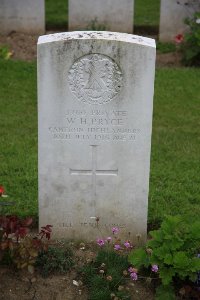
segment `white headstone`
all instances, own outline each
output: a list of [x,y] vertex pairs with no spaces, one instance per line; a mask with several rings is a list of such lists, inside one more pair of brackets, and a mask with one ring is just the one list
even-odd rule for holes
[[33,34],[43,34],[45,31],[45,11],[44,0],[0,0],[0,34],[8,34],[13,31],[26,33]]
[[69,0],[69,31],[78,30],[106,30],[120,32],[133,33],[133,20],[134,0],[83,0]]
[[134,239],[137,233],[141,234],[144,241],[146,237],[149,175],[153,100],[155,57],[155,44],[154,40],[128,34],[107,32],[71,32],[40,36],[38,43],[39,137],[39,212],[40,226],[47,224],[53,224],[55,237],[79,238],[90,240],[100,235],[108,235],[113,226],[120,226],[122,237]]
[[176,35],[180,34],[184,34],[184,33],[188,28],[188,26],[184,23],[185,19],[189,17],[189,18],[193,16],[194,12],[200,10],[200,0],[178,0],[180,1],[172,0],[161,0],[160,21],[160,30],[159,37],[160,41],[166,42],[170,41],[174,41]]

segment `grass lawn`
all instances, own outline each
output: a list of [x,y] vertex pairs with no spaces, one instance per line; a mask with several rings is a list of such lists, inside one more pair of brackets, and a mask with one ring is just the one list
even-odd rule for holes
[[67,32],[68,22],[68,0],[47,0],[45,1],[46,15],[46,25],[47,29],[53,29],[51,28],[61,29],[65,29],[65,27]]
[[135,13],[134,20],[134,25],[137,26],[150,26],[157,27],[159,26],[160,10],[160,0],[135,0],[135,6],[134,11],[135,9],[134,15]]
[[200,69],[191,69],[183,68],[181,69],[163,69],[157,70],[155,84],[154,113],[151,164],[150,190],[149,201],[149,220],[158,219],[165,214],[174,214],[188,212],[197,216],[200,214],[200,132],[200,88]]
[[1,141],[0,162],[1,166],[0,171],[0,184],[4,185],[9,195],[8,200],[12,201],[16,200],[17,204],[13,211],[21,215],[37,215],[37,111],[36,64],[32,63],[5,61],[0,61],[0,75],[1,79],[0,84],[0,102],[2,108],[0,112],[0,129]]
[[[199,126],[200,104],[200,69],[174,69],[159,69],[156,73],[152,148],[149,205],[149,221],[153,222],[162,219],[164,214],[172,214],[188,212],[196,216],[200,215],[200,181],[199,177],[200,171],[200,158],[199,154],[200,144]],[[12,208],[13,212],[22,215],[38,215],[37,201],[37,111],[36,78],[36,63],[9,61],[0,61],[0,99],[1,103],[0,120],[1,147],[0,156],[0,184],[4,185],[9,195],[9,200],[16,201],[16,206]]]
[[[160,0],[135,0],[134,15],[135,13],[134,20],[134,25],[137,26],[151,26],[155,27],[158,26],[159,22],[160,8]],[[68,15],[68,1],[64,0],[46,0],[46,21],[47,29],[62,29],[60,28],[65,29],[65,27],[67,31]]]

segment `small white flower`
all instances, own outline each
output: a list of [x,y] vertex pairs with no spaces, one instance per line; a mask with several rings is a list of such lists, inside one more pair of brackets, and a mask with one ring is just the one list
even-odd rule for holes
[[198,19],[196,19],[196,23],[199,24],[200,24],[200,18]]

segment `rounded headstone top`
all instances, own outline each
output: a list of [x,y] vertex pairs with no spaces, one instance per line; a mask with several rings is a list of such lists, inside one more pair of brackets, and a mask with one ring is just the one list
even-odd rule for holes
[[154,39],[144,37],[125,33],[112,32],[104,31],[73,31],[75,32],[70,32],[58,33],[41,36],[39,37],[38,41],[38,45],[41,44],[49,43],[54,42],[72,40],[93,40],[91,39],[100,40],[109,40],[118,41],[136,44],[155,48],[156,47]]

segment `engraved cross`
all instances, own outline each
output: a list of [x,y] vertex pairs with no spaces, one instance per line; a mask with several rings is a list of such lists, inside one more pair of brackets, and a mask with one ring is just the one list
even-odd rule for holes
[[92,169],[87,169],[82,170],[78,169],[70,169],[70,175],[91,175],[92,177],[92,184],[93,198],[95,201],[96,197],[96,176],[117,176],[118,174],[118,169],[112,170],[99,170],[97,167],[97,149],[98,145],[91,145],[92,149]]

